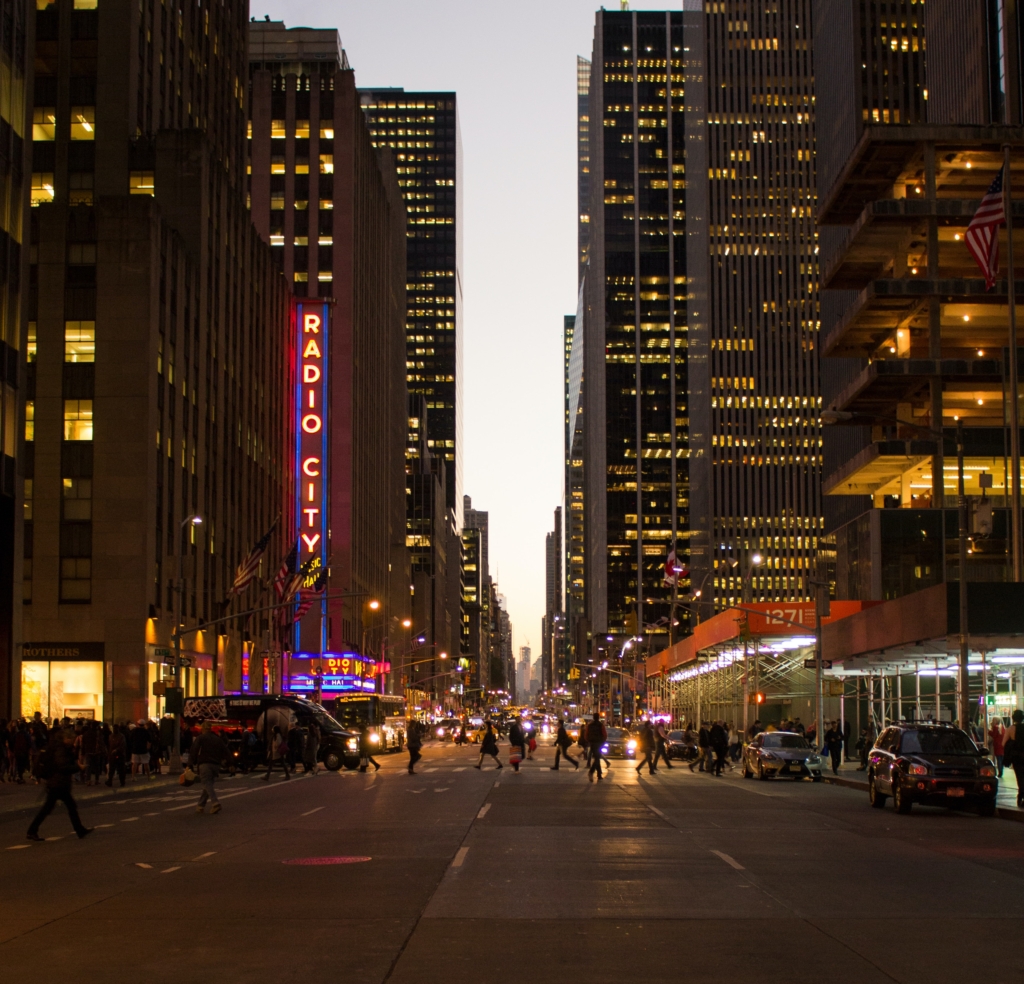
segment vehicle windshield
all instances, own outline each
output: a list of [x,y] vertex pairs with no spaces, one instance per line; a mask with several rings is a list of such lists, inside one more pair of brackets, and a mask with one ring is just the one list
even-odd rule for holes
[[900,752],[905,753],[939,754],[960,754],[973,755],[977,754],[977,747],[964,732],[952,729],[923,729],[904,732],[901,739]]
[[685,735],[683,731],[670,731],[668,734],[668,738],[671,740],[675,740],[680,741],[684,739]]
[[613,741],[621,740],[625,736],[625,732],[623,729],[615,728],[607,728],[607,734],[608,740]]
[[369,701],[347,701],[338,703],[336,709],[337,718],[342,728],[351,731],[361,731],[370,723],[371,709]]
[[763,746],[767,748],[796,749],[808,749],[810,746],[804,737],[799,735],[783,734],[769,734],[764,737]]
[[312,714],[321,731],[333,733],[342,729],[338,722],[319,706],[312,708]]

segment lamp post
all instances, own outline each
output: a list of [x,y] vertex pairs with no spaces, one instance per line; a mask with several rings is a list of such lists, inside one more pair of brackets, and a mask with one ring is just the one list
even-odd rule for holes
[[[957,704],[957,712],[961,727],[966,729],[968,725],[969,701],[969,677],[968,668],[969,654],[967,572],[966,567],[968,528],[968,519],[964,472],[964,434],[963,421],[961,416],[957,421],[958,499],[959,615],[959,649],[958,672],[959,694]],[[869,415],[859,414],[847,411],[823,410],[819,416],[823,425],[854,421],[858,417],[866,416],[870,419],[889,422],[919,430],[944,443],[945,435],[943,431],[897,418],[873,414]],[[945,495],[943,476],[932,476],[932,497]]]
[[192,514],[181,522],[179,532],[178,581],[178,603],[173,638],[174,661],[172,665],[172,679],[177,696],[176,709],[174,713],[173,745],[171,749],[169,766],[171,774],[178,774],[181,770],[180,743],[181,707],[182,694],[179,687],[181,661],[181,632],[184,615],[184,571],[183,566],[184,550],[180,534],[184,532],[186,526],[194,527],[202,524],[202,518],[196,514]]

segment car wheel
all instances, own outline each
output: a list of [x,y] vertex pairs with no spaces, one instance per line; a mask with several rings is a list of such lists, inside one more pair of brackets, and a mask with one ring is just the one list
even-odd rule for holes
[[351,771],[356,770],[359,766],[359,757],[346,757],[343,763],[345,768]]
[[758,778],[761,782],[767,780],[768,776],[764,768],[763,763],[758,762]]
[[897,813],[904,814],[910,814],[912,807],[912,801],[903,789],[901,784],[898,779],[894,779],[892,784],[893,786],[893,805]]
[[878,790],[873,772],[869,777],[868,783],[869,785],[869,800],[872,807],[880,809],[884,807],[887,797]]
[[993,817],[996,813],[996,797],[990,797],[980,801],[978,805],[978,812],[980,817]]
[[342,762],[340,757],[335,751],[328,751],[323,758],[323,763],[328,770],[333,771],[337,771],[340,769]]

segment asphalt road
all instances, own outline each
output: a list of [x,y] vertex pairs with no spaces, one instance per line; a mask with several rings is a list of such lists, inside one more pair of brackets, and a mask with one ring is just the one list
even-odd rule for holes
[[[595,784],[570,769],[551,773],[548,748],[520,772],[473,769],[474,752],[428,746],[418,777],[404,774],[404,757],[385,757],[379,774],[340,773],[269,783],[242,777],[219,784],[224,810],[217,816],[195,814],[196,791],[144,784],[82,803],[83,819],[97,831],[79,842],[60,806],[42,828],[45,844],[23,840],[30,812],[9,808],[0,815],[0,975],[11,980],[59,975],[81,981],[339,981],[345,984],[468,984],[497,979],[534,984],[709,981],[721,984],[924,982],[1024,982],[1017,944],[1024,936],[1024,824],[919,807],[908,817],[871,809],[864,793],[824,784],[744,781],[737,772],[717,780],[682,767],[638,779],[628,762],[616,762],[609,779]],[[348,864],[291,864],[295,859],[358,858]]]

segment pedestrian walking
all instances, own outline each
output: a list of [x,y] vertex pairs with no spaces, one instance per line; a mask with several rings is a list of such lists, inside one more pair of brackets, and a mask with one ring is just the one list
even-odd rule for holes
[[498,750],[497,739],[491,722],[487,720],[486,729],[481,744],[480,760],[474,768],[480,770],[485,756],[491,756],[497,764],[498,769],[504,768],[498,757]]
[[304,774],[309,773],[316,775],[320,740],[320,731],[316,722],[311,720],[308,724],[303,747],[303,762]]
[[262,781],[269,781],[271,771],[275,765],[279,765],[283,771],[285,780],[290,779],[290,772],[287,757],[287,741],[279,726],[274,724],[267,752],[266,773]]
[[144,720],[140,719],[130,732],[128,742],[131,754],[131,773],[133,781],[138,776],[149,776],[150,748],[150,738]]
[[412,775],[416,774],[414,768],[415,764],[421,759],[422,735],[420,723],[414,719],[408,723],[406,743],[410,757],[408,767],[408,774]]
[[690,771],[693,772],[696,766],[699,772],[709,771],[707,768],[709,756],[708,755],[710,745],[709,740],[709,733],[706,723],[702,723],[699,729],[697,739],[698,751],[698,755],[696,759],[690,763]]
[[592,721],[586,724],[587,738],[588,745],[591,751],[591,763],[588,773],[588,780],[592,782],[596,770],[598,782],[603,779],[601,765],[603,757],[602,748],[607,739],[607,731],[598,712],[594,712]]
[[45,780],[47,787],[46,800],[27,830],[27,840],[41,841],[38,831],[42,823],[52,811],[58,801],[65,803],[74,830],[81,840],[93,831],[82,823],[72,793],[72,778],[78,767],[72,737],[56,730],[51,733],[49,742],[40,759],[37,768],[40,778]]
[[996,759],[998,777],[1002,779],[1004,767],[1004,739],[1005,729],[1003,723],[1000,719],[996,718],[992,722],[990,726],[988,735],[991,755]]
[[370,764],[374,765],[375,772],[380,770],[380,765],[373,759],[372,754],[374,750],[374,740],[375,734],[370,726],[366,725],[363,729],[359,739],[360,753],[360,762],[359,771],[365,773]]
[[127,768],[127,742],[122,728],[115,725],[111,733],[108,743],[107,775],[106,786],[112,787],[115,774],[119,777],[120,787],[124,788]]
[[646,763],[650,775],[656,772],[653,762],[655,739],[654,733],[650,722],[645,720],[642,725],[637,737],[637,756],[640,760],[635,771],[640,776],[642,768]]
[[839,727],[839,722],[832,722],[825,734],[824,739],[824,750],[830,755],[833,774],[837,776],[839,765],[841,760],[843,747],[843,734]]
[[857,771],[866,771],[868,762],[869,754],[874,744],[875,737],[873,725],[869,723],[862,731],[857,745],[860,755],[860,764]]
[[1012,725],[1006,729],[1003,741],[1003,750],[1004,764],[1012,768],[1015,774],[1017,782],[1017,808],[1024,806],[1024,711],[1015,710],[1012,715]]
[[221,766],[229,759],[229,750],[221,737],[212,730],[211,722],[203,721],[200,733],[195,739],[189,750],[189,767],[197,772],[202,790],[197,806],[197,813],[204,814],[207,801],[211,802],[211,815],[220,812],[221,804],[216,795],[215,786]]
[[654,730],[655,748],[655,753],[653,763],[653,769],[656,770],[659,760],[662,760],[667,768],[673,768],[668,756],[667,739],[664,723],[659,721]]
[[468,743],[466,727],[465,722],[462,722],[456,739],[456,745],[463,746]]
[[581,750],[581,758],[589,769],[590,761],[590,749],[587,737],[588,722],[584,721],[580,721],[577,742]]
[[713,771],[714,776],[721,776],[725,764],[725,760],[728,747],[728,735],[721,722],[715,720],[708,733],[709,747],[714,756],[714,764],[706,771]]
[[565,727],[563,720],[559,718],[555,742],[555,760],[551,770],[556,772],[559,768],[559,763],[560,757],[563,757],[572,764],[577,772],[579,768],[579,762],[570,756],[568,751],[572,743],[572,741]]
[[522,726],[517,718],[511,721],[508,731],[508,736],[510,744],[510,751],[509,760],[515,772],[519,773],[519,765],[522,759],[526,757],[525,746],[525,739]]

